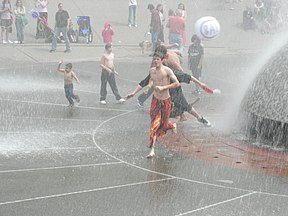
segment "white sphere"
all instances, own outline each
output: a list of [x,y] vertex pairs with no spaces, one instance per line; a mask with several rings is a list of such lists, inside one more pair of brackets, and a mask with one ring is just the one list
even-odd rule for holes
[[217,19],[213,17],[209,16],[205,16],[197,20],[195,24],[195,30],[196,34],[200,39],[205,40],[212,40],[218,37],[220,33],[220,25]]

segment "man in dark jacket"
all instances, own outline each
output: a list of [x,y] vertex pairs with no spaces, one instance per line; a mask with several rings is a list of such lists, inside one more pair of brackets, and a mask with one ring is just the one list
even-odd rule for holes
[[66,50],[63,52],[69,52],[71,51],[70,47],[70,43],[67,35],[68,27],[70,20],[70,18],[68,12],[65,10],[63,10],[63,5],[64,4],[60,3],[58,5],[58,11],[56,12],[55,19],[55,27],[52,42],[52,49],[49,51],[52,52],[56,51],[57,42],[57,38],[58,38],[61,32],[62,32],[64,39],[66,47]]

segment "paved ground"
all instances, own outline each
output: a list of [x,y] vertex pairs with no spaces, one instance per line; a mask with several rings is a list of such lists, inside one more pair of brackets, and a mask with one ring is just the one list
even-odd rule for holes
[[[257,66],[257,61],[263,61],[263,56],[259,51],[272,52],[259,46],[260,41],[269,41],[276,37],[260,35],[248,32],[244,37],[254,37],[255,46],[247,48],[246,43],[237,43],[238,37],[231,41],[227,37],[227,47],[221,38],[218,46],[216,41],[211,42],[206,49],[205,73],[203,80],[212,87],[219,87],[223,93],[217,96],[201,94],[201,100],[194,106],[213,123],[214,128],[205,128],[191,117],[185,122],[178,124],[179,132],[176,137],[168,136],[161,140],[156,149],[157,156],[152,160],[146,160],[149,123],[148,101],[144,109],[138,109],[135,98],[122,105],[116,104],[113,96],[110,91],[107,99],[108,105],[103,107],[99,103],[100,70],[99,59],[103,51],[102,45],[96,42],[92,45],[74,44],[71,53],[63,54],[64,47],[60,45],[58,51],[52,54],[48,53],[49,46],[40,42],[34,43],[32,38],[23,46],[0,46],[1,52],[0,107],[1,111],[0,144],[0,215],[74,215],[209,215],[213,216],[234,215],[248,216],[287,215],[288,188],[287,173],[288,162],[286,153],[256,147],[227,132],[227,128],[232,127],[231,113],[238,103],[242,88]],[[140,37],[133,37],[131,44],[125,43],[115,46],[117,70],[120,74],[116,79],[122,96],[131,91],[146,74],[151,59],[146,55],[142,55],[137,46]],[[81,99],[80,105],[71,110],[67,108],[67,102],[64,95],[62,75],[55,71],[59,59],[72,62],[82,84],[74,86]],[[124,41],[127,28],[122,17],[119,25],[119,37]],[[184,90],[189,102],[196,98],[191,93],[192,86],[184,85]],[[140,35],[145,31],[145,27],[140,25],[136,32]],[[233,27],[231,33],[236,34],[242,30]],[[123,6],[120,2],[112,6],[119,8]],[[85,5],[84,11],[89,11],[89,5]],[[233,11],[221,9],[224,14]],[[145,13],[146,8],[139,12]],[[204,7],[198,2],[198,7]],[[206,6],[206,13],[210,7]],[[219,17],[224,20],[225,15]]]

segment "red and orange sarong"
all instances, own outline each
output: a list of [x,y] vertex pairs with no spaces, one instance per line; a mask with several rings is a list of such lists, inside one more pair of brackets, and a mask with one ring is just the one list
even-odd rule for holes
[[150,116],[151,122],[149,134],[150,141],[149,142],[149,146],[151,149],[153,142],[153,138],[156,134],[156,138],[160,137],[166,134],[167,130],[175,128],[173,124],[169,119],[171,107],[171,98],[164,100],[157,99],[157,98],[153,96],[151,105],[150,110]]

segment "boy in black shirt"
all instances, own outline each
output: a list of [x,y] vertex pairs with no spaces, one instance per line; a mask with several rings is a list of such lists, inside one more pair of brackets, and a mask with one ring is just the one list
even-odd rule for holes
[[[202,65],[204,54],[204,48],[202,44],[201,45],[201,40],[198,36],[194,34],[191,39],[192,44],[189,46],[188,55],[188,68],[192,71],[192,75],[197,79],[199,80],[201,79],[202,71]],[[199,87],[197,84],[196,87],[195,93],[198,94],[200,93]]]

